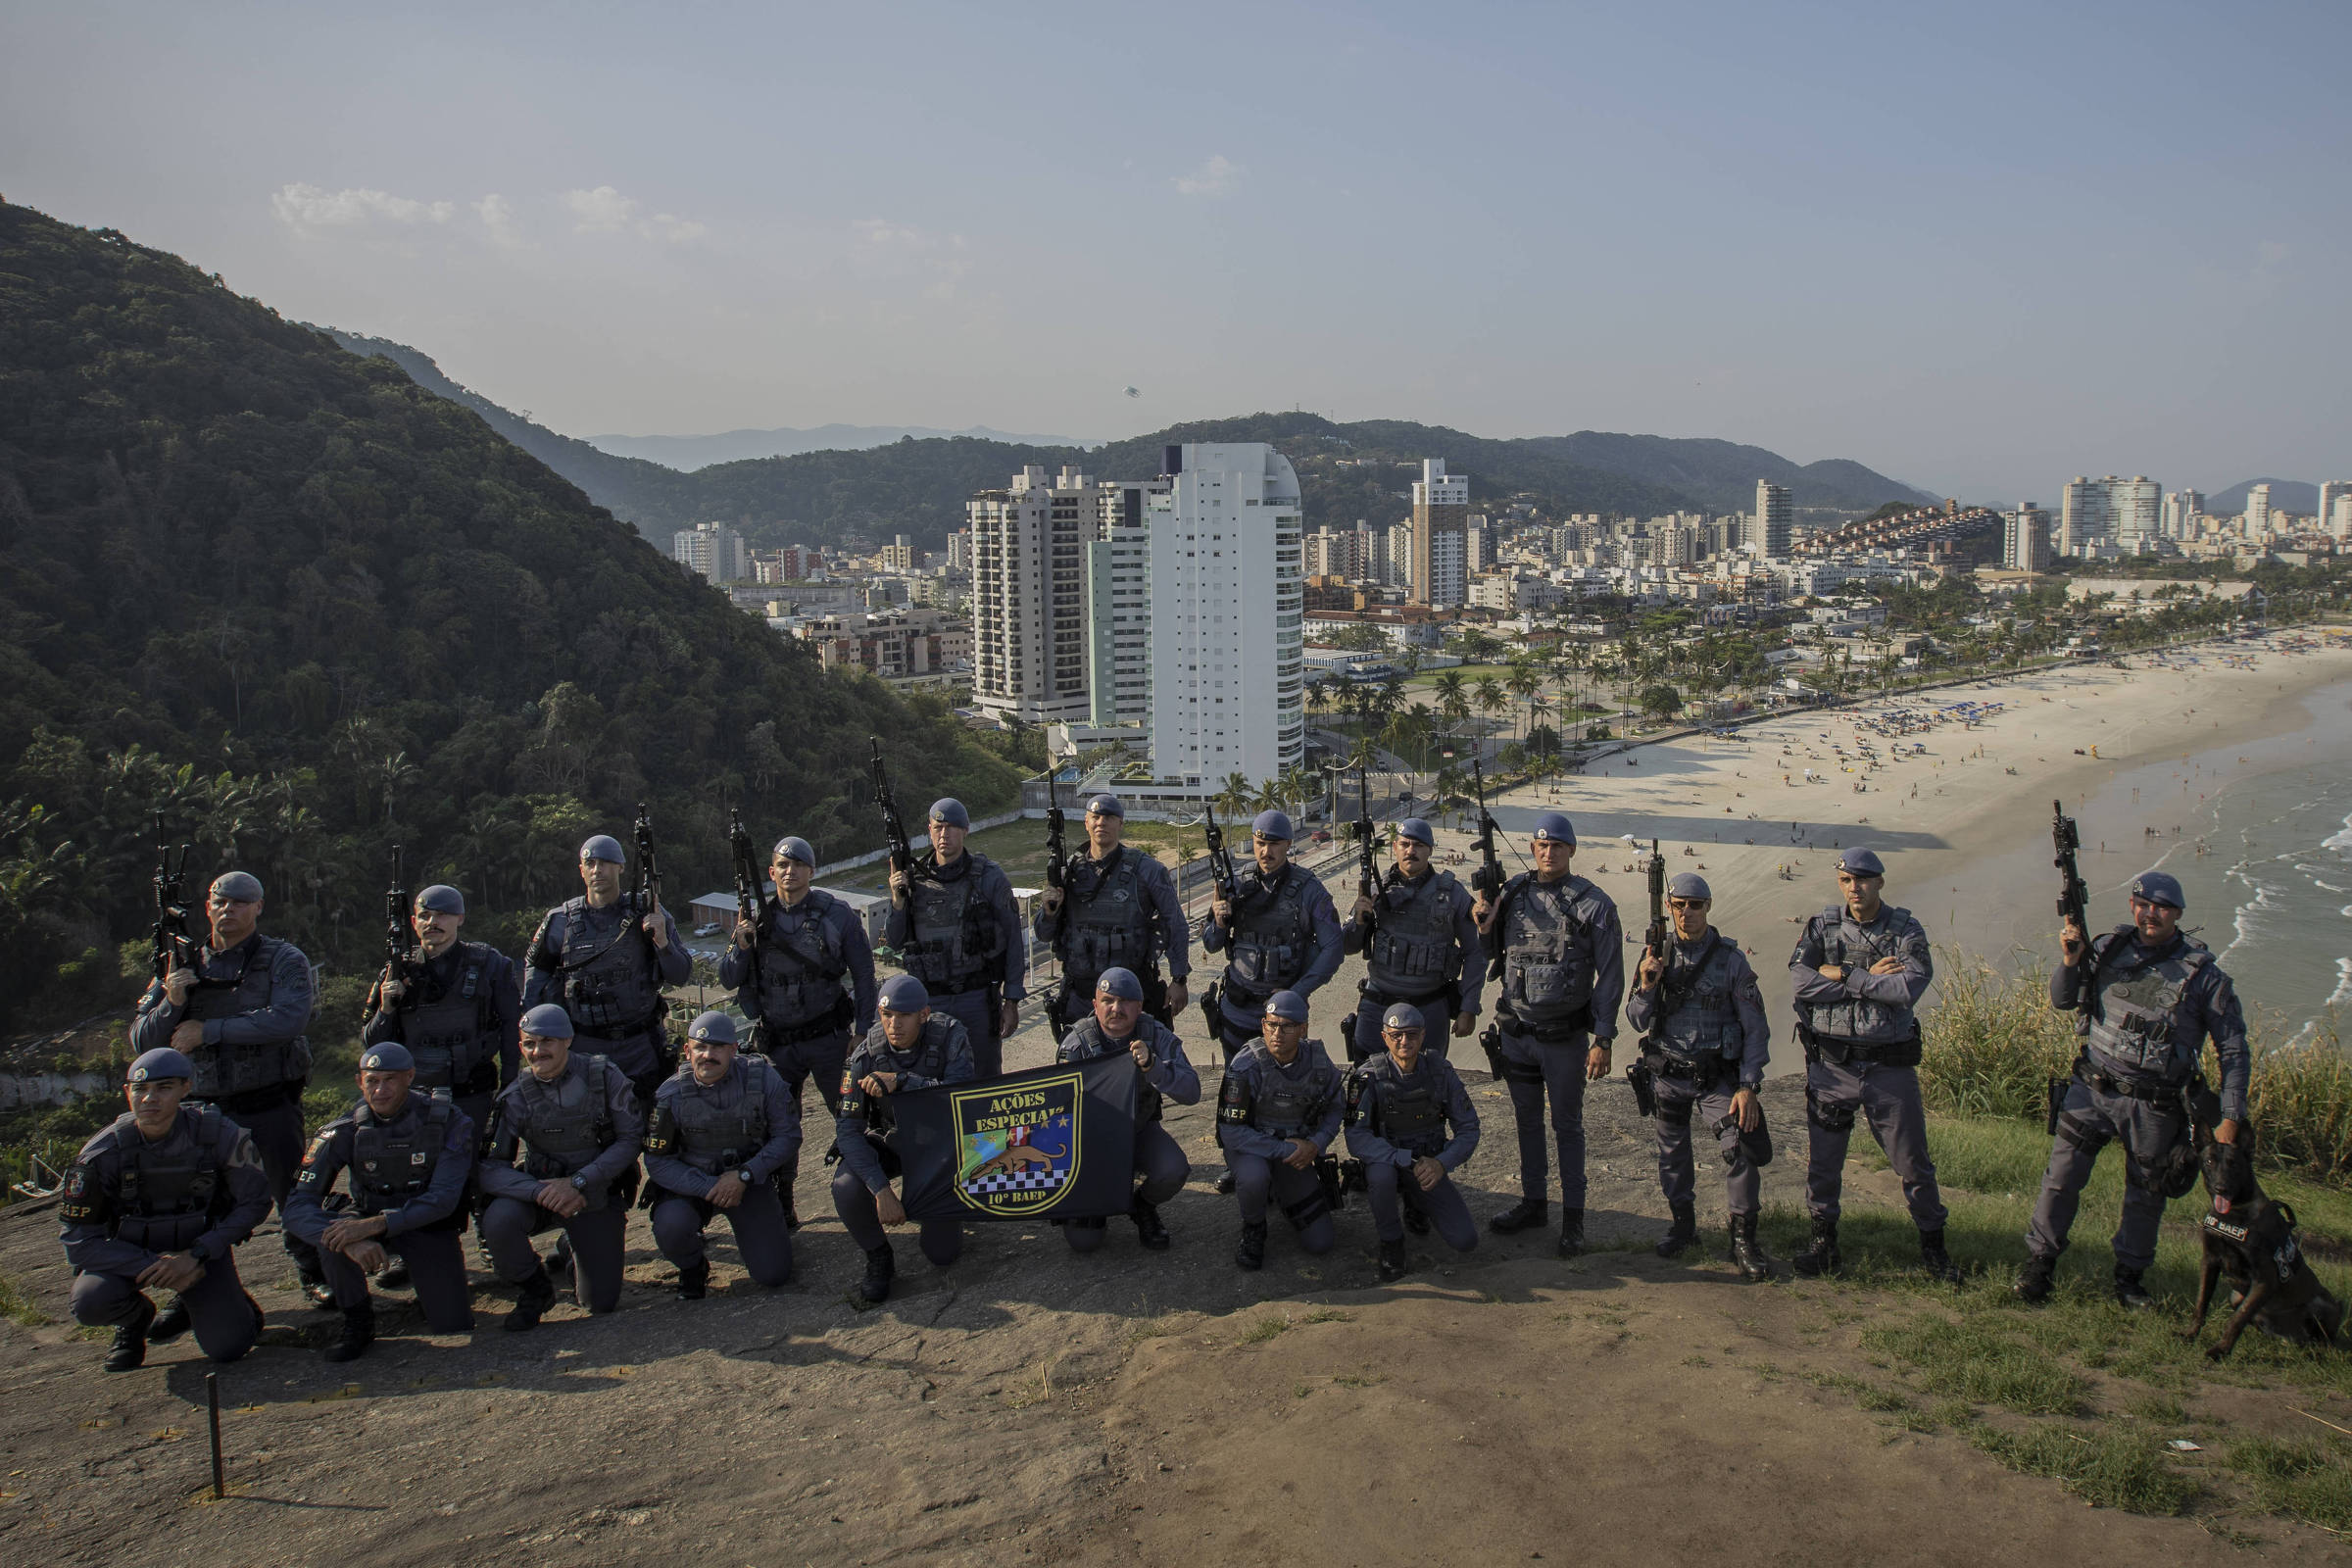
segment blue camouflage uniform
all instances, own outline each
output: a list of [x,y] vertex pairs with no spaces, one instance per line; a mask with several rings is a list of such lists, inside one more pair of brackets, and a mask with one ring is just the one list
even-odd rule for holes
[[1366,955],[1367,972],[1361,986],[1350,1055],[1359,1061],[1381,1056],[1382,1018],[1391,1005],[1400,1003],[1414,1006],[1425,1018],[1424,1052],[1446,1058],[1453,1019],[1479,1014],[1487,968],[1470,892],[1449,872],[1428,867],[1417,880],[1396,879],[1379,894],[1373,915],[1349,919],[1344,931],[1344,953]]
[[[796,1165],[803,1136],[801,1117],[780,1074],[762,1056],[738,1054],[716,1084],[696,1080],[691,1063],[684,1063],[659,1090],[645,1144],[646,1175],[662,1193],[653,1204],[652,1225],[659,1250],[686,1275],[708,1269],[703,1231],[714,1213],[726,1214],[744,1266],[756,1283],[770,1288],[784,1284],[792,1273],[792,1244],[771,1179],[777,1170]],[[744,1190],[737,1204],[721,1210],[708,1199],[719,1182],[739,1182]]]
[[1676,1208],[1694,1203],[1693,1114],[1709,1126],[1724,1161],[1728,1211],[1735,1216],[1759,1212],[1759,1172],[1750,1160],[1730,1107],[1734,1092],[1742,1088],[1760,1092],[1769,1057],[1770,1033],[1757,976],[1740,946],[1711,928],[1697,942],[1671,941],[1665,973],[1656,989],[1634,989],[1624,1009],[1627,1026],[1644,1035],[1642,1060],[1654,1076],[1658,1168],[1663,1196]]
[[925,985],[932,1008],[953,1015],[965,1029],[975,1075],[985,1080],[1002,1074],[1002,1038],[998,1026],[1001,1002],[1025,999],[1026,947],[1009,882],[1003,870],[983,855],[967,850],[943,867],[926,853],[911,877],[909,902],[891,906],[884,940],[899,952],[903,968]]
[[460,940],[438,958],[416,957],[403,979],[403,993],[395,1004],[384,1005],[379,979],[361,1037],[362,1051],[390,1040],[405,1045],[416,1062],[415,1091],[454,1098],[477,1127],[486,1127],[497,1091],[514,1081],[518,1067],[519,992],[512,960],[486,944]]
[[[901,1157],[891,1141],[896,1125],[889,1108],[892,1094],[976,1080],[970,1038],[959,1018],[935,1010],[925,1021],[921,1037],[912,1049],[902,1054],[891,1046],[879,1021],[851,1053],[844,1068],[836,1141],[841,1165],[831,1184],[837,1211],[853,1240],[868,1254],[890,1246],[874,1200],[904,1171]],[[945,1266],[960,1256],[963,1241],[961,1224],[954,1219],[919,1220],[919,1247],[932,1263]],[[860,1080],[874,1073],[898,1074],[897,1087],[891,1094],[868,1094]]]
[[[1428,1049],[1429,1034],[1425,1030],[1423,1051],[1408,1075],[1386,1051],[1357,1066],[1348,1077],[1347,1143],[1350,1154],[1364,1163],[1376,1234],[1385,1244],[1402,1241],[1404,1223],[1399,1199],[1429,1220],[1446,1243],[1457,1251],[1471,1250],[1477,1244],[1477,1229],[1451,1175],[1473,1156],[1481,1136],[1480,1120],[1458,1075],[1446,1059]],[[1426,1192],[1410,1172],[1419,1157],[1435,1157],[1448,1173]]]
[[1082,852],[1068,858],[1062,908],[1050,912],[1041,905],[1031,923],[1035,938],[1054,952],[1062,970],[1052,1026],[1064,1033],[1087,1015],[1098,980],[1105,968],[1126,967],[1137,974],[1146,988],[1147,1012],[1167,1025],[1166,986],[1190,979],[1190,928],[1167,869],[1153,857],[1122,844],[1103,861]]
[[[644,1124],[633,1086],[620,1070],[602,1056],[574,1050],[556,1078],[543,1081],[527,1069],[498,1095],[476,1172],[486,1202],[478,1223],[498,1277],[515,1285],[534,1278],[542,1264],[530,1238],[548,1229],[562,1227],[568,1245],[578,1299],[594,1314],[615,1310],[622,1285],[623,1240],[629,1204],[634,1195]],[[587,1207],[565,1220],[537,1202],[539,1188],[547,1181],[568,1181],[587,1200]]]
[[852,906],[824,890],[811,888],[798,905],[787,907],[772,894],[760,902],[756,949],[750,953],[731,942],[718,966],[719,984],[735,991],[738,1009],[758,1023],[757,1048],[780,1072],[797,1110],[805,1085],[812,1079],[828,1110],[838,1111],[840,1072],[852,1038],[862,1038],[874,1023],[876,981],[873,956],[862,919]]
[[1227,1067],[1219,1098],[1217,1137],[1235,1183],[1244,1226],[1264,1227],[1269,1200],[1279,1206],[1298,1234],[1301,1248],[1312,1254],[1328,1250],[1336,1238],[1325,1190],[1313,1168],[1301,1170],[1287,1163],[1298,1138],[1311,1143],[1319,1154],[1328,1151],[1341,1132],[1345,1103],[1344,1079],[1319,1040],[1304,1040],[1290,1065],[1279,1064],[1262,1039],[1238,1052]]
[[644,933],[634,895],[625,893],[611,906],[593,908],[584,897],[575,897],[546,914],[526,953],[527,973],[521,1000],[525,1009],[548,1003],[564,1007],[577,1032],[573,1049],[605,1056],[629,1077],[645,1106],[677,1063],[677,1053],[669,1035],[662,987],[682,985],[691,977],[692,961],[667,907],[662,911],[666,947],[659,947]]
[[1308,999],[1336,974],[1345,956],[1345,940],[1332,897],[1320,879],[1292,860],[1271,880],[1251,868],[1239,876],[1230,926],[1217,922],[1212,911],[1203,921],[1200,936],[1204,952],[1227,954],[1227,965],[1218,986],[1220,1003],[1219,1040],[1229,1070],[1238,1054],[1259,1038],[1263,1006],[1272,995],[1287,990]]
[[1586,1137],[1583,1118],[1589,1046],[1612,1047],[1624,989],[1624,943],[1617,907],[1606,892],[1573,871],[1549,883],[1529,870],[1509,879],[1500,895],[1497,955],[1490,973],[1500,982],[1495,1004],[1499,1047],[1514,1116],[1523,1195],[1528,1203],[1543,1204],[1549,1189],[1544,1108],[1548,1095],[1564,1209],[1580,1215],[1586,1200]]
[[473,1319],[460,1236],[466,1218],[463,1203],[473,1173],[477,1144],[475,1126],[458,1105],[411,1091],[393,1115],[380,1117],[363,1102],[325,1126],[311,1143],[285,1213],[289,1230],[318,1249],[335,1305],[349,1314],[370,1307],[367,1279],[346,1254],[322,1246],[324,1233],[341,1212],[328,1210],[326,1200],[340,1175],[349,1190],[350,1213],[361,1217],[385,1216],[381,1246],[408,1265],[419,1307],[434,1333],[470,1331]]

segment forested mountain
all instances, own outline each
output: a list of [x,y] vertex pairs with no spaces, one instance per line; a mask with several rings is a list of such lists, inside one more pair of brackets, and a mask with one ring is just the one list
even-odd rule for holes
[[833,423],[809,428],[750,428],[701,435],[597,435],[589,441],[603,452],[644,459],[687,473],[715,464],[789,456],[814,451],[870,449],[906,439],[950,439],[963,437],[1020,445],[1058,447],[1101,444],[1057,435],[1006,432],[980,425],[958,430],[920,426],[871,426]]
[[150,811],[195,847],[194,885],[234,862],[270,885],[270,923],[345,970],[372,963],[389,847],[407,844],[413,883],[451,879],[474,902],[473,931],[514,931],[539,904],[577,887],[572,857],[586,832],[627,833],[635,802],[650,802],[674,902],[725,884],[724,820],[735,803],[760,840],[800,831],[830,857],[879,843],[861,767],[866,734],[882,734],[910,810],[947,792],[986,808],[1009,797],[1016,775],[934,704],[912,710],[870,681],[834,679],[459,404],[423,391],[390,363],[357,357],[166,254],[0,203],[0,1023],[43,1016],[119,986],[113,947],[143,929]]

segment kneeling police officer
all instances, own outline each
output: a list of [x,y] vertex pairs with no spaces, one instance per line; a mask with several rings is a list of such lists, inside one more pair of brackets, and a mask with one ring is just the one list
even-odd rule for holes
[[791,1277],[792,1250],[783,1208],[770,1180],[775,1171],[797,1161],[802,1139],[802,1120],[781,1076],[763,1056],[739,1054],[736,1023],[726,1013],[706,1010],[690,1023],[683,1065],[659,1089],[645,1147],[647,1176],[662,1193],[653,1204],[652,1218],[657,1247],[680,1270],[676,1294],[685,1300],[704,1298],[710,1270],[704,1245],[704,1230],[715,1213],[726,1213],[746,1271],[761,1287],[779,1287]]
[[[192,1325],[199,1348],[216,1362],[236,1361],[254,1345],[262,1325],[262,1310],[242,1288],[230,1251],[268,1215],[272,1200],[267,1176],[248,1133],[213,1105],[182,1105],[192,1086],[194,1064],[177,1050],[164,1048],[144,1052],[129,1067],[124,1090],[129,1110],[86,1143],[65,1180],[60,1212],[66,1255],[75,1271],[71,1305],[77,1323],[116,1328],[104,1365],[112,1373],[140,1367],[148,1344],[172,1338]],[[174,1290],[176,1300],[162,1319],[146,1290]]]
[[[1123,1051],[1132,1056],[1142,1076],[1133,1143],[1134,1171],[1141,1180],[1132,1197],[1130,1210],[1143,1248],[1165,1250],[1171,1240],[1156,1211],[1179,1193],[1190,1175],[1189,1159],[1161,1124],[1164,1100],[1187,1105],[1199,1103],[1201,1085],[1175,1033],[1163,1023],[1145,1014],[1145,988],[1142,978],[1124,966],[1104,968],[1096,982],[1092,1015],[1080,1021],[1060,1042],[1055,1059],[1066,1063],[1098,1059]],[[1065,1238],[1072,1250],[1089,1253],[1102,1246],[1106,1226],[1102,1218],[1070,1219],[1063,1224]]]
[[[895,1251],[884,1228],[907,1222],[902,1199],[890,1183],[904,1172],[889,1102],[895,1094],[975,1080],[971,1042],[964,1025],[954,1014],[934,1011],[922,981],[904,973],[882,984],[878,994],[878,1019],[872,1031],[853,1050],[845,1066],[835,1147],[841,1165],[831,1184],[837,1213],[867,1260],[859,1298],[870,1304],[887,1299],[895,1274]],[[947,1266],[959,1258],[963,1242],[961,1223],[953,1219],[920,1220],[917,1243],[934,1265]]]
[[1434,1225],[1442,1239],[1458,1253],[1477,1246],[1477,1228],[1450,1175],[1473,1155],[1481,1137],[1480,1120],[1458,1076],[1446,1057],[1427,1048],[1428,1034],[1423,1013],[1409,1004],[1392,1004],[1381,1020],[1385,1054],[1360,1064],[1348,1076],[1346,1120],[1348,1152],[1364,1164],[1379,1246],[1378,1273],[1383,1282],[1397,1279],[1406,1271],[1404,1229],[1425,1233]]
[[1331,1196],[1317,1165],[1340,1132],[1344,1106],[1344,1081],[1320,1041],[1306,1039],[1308,1003],[1295,991],[1279,991],[1264,1003],[1261,1039],[1240,1051],[1229,1065],[1220,1091],[1217,1134],[1240,1202],[1243,1223],[1235,1261],[1244,1270],[1263,1267],[1269,1200],[1280,1205],[1307,1253],[1328,1251],[1335,1240]]

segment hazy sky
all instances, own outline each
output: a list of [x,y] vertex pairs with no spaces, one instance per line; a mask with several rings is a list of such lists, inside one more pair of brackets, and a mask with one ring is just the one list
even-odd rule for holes
[[288,315],[416,344],[462,381],[566,433],[676,433],[844,420],[1129,435],[1178,419],[1299,406],[1345,419],[1402,416],[1503,437],[1592,428],[1749,440],[1800,461],[1840,456],[1971,499],[2052,502],[2071,473],[2120,471],[2212,489],[2260,473],[2317,481],[2352,470],[2352,5],[2118,5],[1150,6],[192,6],[0,1],[0,194],[178,253]]

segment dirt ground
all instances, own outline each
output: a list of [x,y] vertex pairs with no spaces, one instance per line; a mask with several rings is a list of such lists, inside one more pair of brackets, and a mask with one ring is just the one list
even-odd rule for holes
[[[679,1303],[639,1216],[621,1312],[590,1320],[566,1299],[529,1336],[500,1333],[507,1293],[483,1287],[474,1335],[423,1339],[404,1314],[361,1362],[330,1368],[314,1353],[334,1318],[302,1309],[271,1227],[240,1252],[271,1318],[263,1347],[220,1375],[230,1498],[210,1499],[203,1360],[187,1342],[157,1349],[139,1373],[103,1375],[100,1345],[64,1322],[0,1325],[0,1561],[30,1563],[603,1563],[691,1552],[706,1562],[1174,1562],[1687,1561],[1726,1549],[1746,1560],[1978,1562],[2027,1544],[2095,1558],[2217,1549],[2197,1523],[2089,1510],[2051,1482],[2010,1474],[1949,1434],[1909,1434],[1807,1378],[1868,1371],[1856,1325],[1903,1305],[1851,1286],[1741,1286],[1722,1258],[1720,1188],[1701,1176],[1709,1260],[1664,1264],[1645,1250],[1662,1217],[1643,1125],[1616,1085],[1592,1108],[1591,1230],[1632,1248],[1558,1262],[1548,1236],[1484,1240],[1466,1258],[1419,1239],[1405,1283],[1375,1285],[1369,1214],[1351,1198],[1334,1252],[1305,1258],[1278,1222],[1263,1273],[1234,1269],[1235,1209],[1209,1191],[1211,1114],[1179,1107],[1170,1121],[1200,1174],[1168,1210],[1175,1250],[1146,1255],[1122,1221],[1095,1258],[1073,1259],[1051,1228],[985,1224],[953,1269],[934,1269],[902,1241],[901,1294],[874,1311],[849,1302],[859,1260],[831,1213],[810,1213],[792,1285],[769,1294],[748,1284],[723,1241],[712,1297]],[[0,1210],[0,1271],[42,1311],[62,1321],[69,1282],[47,1204]],[[1508,1110],[1496,1085],[1473,1089],[1489,1134],[1464,1182],[1482,1219],[1517,1194]],[[2267,1519],[2266,1555],[2352,1562],[2341,1542]],[[1801,1136],[1801,1101],[1791,1079],[1766,1097],[1781,1137]],[[1802,1171],[1786,1157],[1767,1170],[1767,1203],[1791,1203]],[[1850,1200],[1890,1200],[1891,1177],[1855,1164]],[[801,1191],[822,1204],[822,1173],[811,1151]]]

